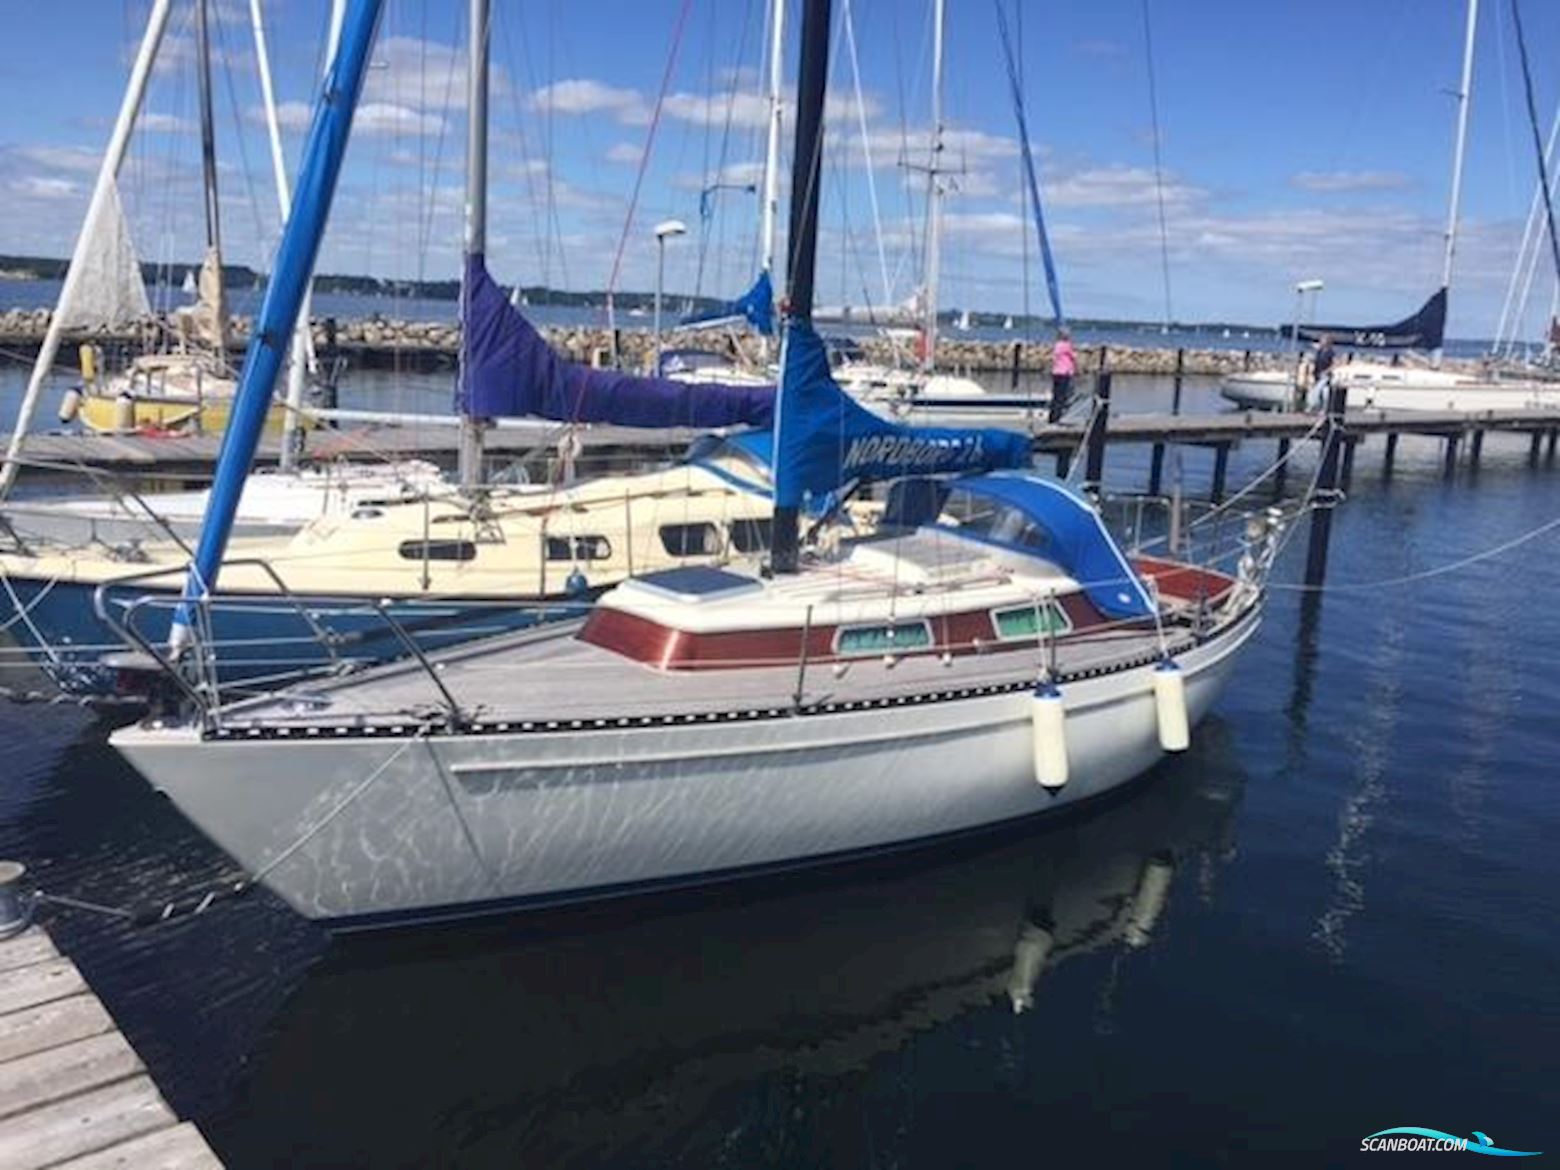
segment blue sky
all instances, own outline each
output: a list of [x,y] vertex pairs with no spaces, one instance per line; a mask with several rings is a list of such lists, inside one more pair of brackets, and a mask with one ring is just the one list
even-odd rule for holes
[[[1274,322],[1288,315],[1295,278],[1325,278],[1324,316],[1392,318],[1415,309],[1439,276],[1464,6],[1461,0],[1151,0],[1175,316]],[[500,280],[600,288],[607,284],[682,1],[672,0],[495,0],[491,261]],[[1158,319],[1164,312],[1141,1],[1023,2],[1021,45],[1032,134],[1069,313]],[[464,0],[390,0],[321,270],[442,278],[456,274],[462,197]],[[763,153],[758,79],[766,20],[764,0],[690,0],[668,96],[635,221],[628,229],[618,287],[647,288],[653,279],[652,223],[676,215],[696,230],[669,249],[667,286],[678,291],[740,292],[754,258],[758,200],[744,190],[718,192],[714,219],[700,225],[699,190],[716,177],[749,182]],[[0,77],[0,252],[68,253],[149,0],[60,0],[6,6],[6,28],[15,46]],[[870,201],[875,185],[892,296],[905,297],[916,284],[925,181],[898,165],[924,153],[929,112],[929,0],[853,0],[871,168],[866,167],[850,63],[836,29],[819,297],[831,303],[883,298]],[[946,104],[957,189],[948,199],[942,306],[1018,312],[1025,300],[1025,236],[1018,149],[991,0],[949,0]],[[1507,0],[1484,0],[1451,332],[1487,336],[1500,310],[1536,175]],[[142,258],[196,259],[200,240],[190,5],[180,4],[121,187]],[[278,228],[245,0],[214,0],[220,32],[216,85],[225,234],[231,259],[264,268]],[[269,0],[265,8],[292,166],[324,38],[326,0]],[[1522,0],[1545,128],[1560,92],[1560,5]],[[1535,323],[1554,285],[1545,262],[1536,285]],[[1030,256],[1028,304],[1044,307],[1038,265]],[[794,74],[799,12],[791,12],[787,59]]]

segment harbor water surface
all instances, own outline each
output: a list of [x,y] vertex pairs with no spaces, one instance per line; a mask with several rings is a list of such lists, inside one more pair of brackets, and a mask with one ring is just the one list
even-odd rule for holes
[[[1275,589],[1264,626],[1192,747],[1116,798],[1072,816],[869,863],[691,894],[493,921],[476,927],[332,942],[262,892],[150,928],[100,914],[48,912],[49,930],[89,977],[181,1114],[197,1122],[229,1166],[1001,1167],[1131,1161],[1133,1165],[1338,1165],[1354,1159],[1365,1136],[1395,1125],[1488,1134],[1499,1147],[1560,1153],[1560,776],[1560,534],[1427,577],[1547,524],[1560,512],[1560,469],[1528,466],[1525,439],[1491,437],[1480,470],[1443,481],[1439,446],[1405,438],[1393,479],[1379,478],[1380,446],[1361,448],[1350,497],[1336,519],[1328,593]],[[103,743],[108,724],[74,707],[0,705],[0,856],[22,859],[44,890],[115,906],[147,907],[226,877],[232,867]],[[1167,385],[1120,380],[1118,409],[1161,408]],[[1140,487],[1148,452],[1112,448],[1110,480]],[[1189,487],[1206,485],[1211,453],[1187,450],[1179,462]],[[1232,485],[1273,458],[1259,443],[1235,455]],[[1279,564],[1280,584],[1299,577],[1303,536]],[[1188,389],[1188,409],[1215,408],[1206,384]],[[1302,487],[1312,468],[1306,452],[1290,482]]]

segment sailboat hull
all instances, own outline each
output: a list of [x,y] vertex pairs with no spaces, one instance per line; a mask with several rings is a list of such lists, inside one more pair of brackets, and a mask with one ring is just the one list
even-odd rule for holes
[[[205,833],[304,916],[345,931],[480,914],[526,904],[603,896],[647,886],[684,884],[907,845],[1067,808],[1124,784],[1160,759],[1151,664],[1069,683],[1065,689],[1069,783],[1055,791],[1035,783],[1030,694],[1023,690],[892,707],[765,719],[460,735],[420,733],[411,725],[378,735],[214,739],[195,729],[142,725],[115,732],[113,744]],[[1206,715],[1258,621],[1255,609],[1225,632],[1180,656],[1192,722]]]

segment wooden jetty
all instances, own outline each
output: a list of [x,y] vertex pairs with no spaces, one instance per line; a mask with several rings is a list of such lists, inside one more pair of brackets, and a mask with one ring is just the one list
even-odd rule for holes
[[[1352,470],[1355,448],[1370,436],[1385,436],[1385,463],[1390,471],[1401,435],[1432,436],[1445,443],[1447,470],[1453,469],[1462,450],[1476,466],[1488,433],[1519,433],[1530,437],[1530,457],[1536,462],[1545,444],[1552,457],[1560,431],[1560,408],[1466,412],[1388,411],[1370,409],[1348,412],[1341,423],[1345,482]],[[1158,494],[1163,447],[1179,445],[1214,449],[1214,498],[1221,496],[1228,453],[1238,443],[1256,440],[1277,441],[1282,455],[1294,441],[1318,434],[1318,415],[1286,412],[1233,412],[1199,415],[1160,413],[1111,414],[1103,422],[1104,443],[1152,444],[1156,451],[1149,492]],[[109,471],[155,478],[202,478],[213,469],[221,441],[218,435],[165,436],[71,434],[37,434],[26,441],[24,473]],[[312,457],[363,461],[415,457],[447,461],[457,454],[457,429],[384,426],[314,431],[308,440]],[[580,430],[585,458],[660,457],[683,450],[701,432],[592,426]],[[548,453],[564,431],[559,423],[513,419],[487,432],[484,449],[496,460]],[[1090,421],[1051,424],[1018,412],[994,414],[984,423],[1029,432],[1037,452],[1073,456],[1090,441]],[[275,463],[280,444],[272,438],[261,444],[259,462]],[[977,415],[959,414],[958,425],[975,425]],[[941,419],[911,417],[904,421],[938,423]]]
[[36,925],[0,943],[0,1166],[13,1170],[50,1167],[62,1170],[220,1170],[222,1165],[194,1124],[179,1121],[155,1086],[142,1063],[72,961],[60,954],[44,930]]

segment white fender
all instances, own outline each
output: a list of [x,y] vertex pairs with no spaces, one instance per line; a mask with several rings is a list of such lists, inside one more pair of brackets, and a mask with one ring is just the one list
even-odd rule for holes
[[1153,688],[1156,710],[1159,744],[1167,752],[1185,751],[1190,745],[1190,731],[1183,672],[1173,660],[1167,658],[1154,669]]
[[136,403],[134,397],[127,393],[121,393],[115,398],[114,421],[114,430],[121,432],[133,432],[136,428],[135,422],[136,416]]
[[61,400],[58,412],[58,418],[61,423],[69,423],[75,420],[79,414],[83,396],[81,389],[77,387],[72,387],[66,391]]
[[1060,691],[1051,683],[1042,683],[1034,690],[1031,704],[1032,716],[1034,773],[1037,783],[1048,789],[1059,789],[1069,781],[1069,770],[1065,722],[1065,708]]

